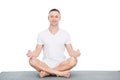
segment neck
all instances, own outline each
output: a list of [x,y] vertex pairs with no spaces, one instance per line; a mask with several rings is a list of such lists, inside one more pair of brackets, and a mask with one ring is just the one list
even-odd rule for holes
[[58,29],[58,26],[49,26],[49,29],[54,29],[54,30]]
[[57,26],[51,26],[50,25],[49,30],[52,34],[56,34],[59,29],[59,27]]

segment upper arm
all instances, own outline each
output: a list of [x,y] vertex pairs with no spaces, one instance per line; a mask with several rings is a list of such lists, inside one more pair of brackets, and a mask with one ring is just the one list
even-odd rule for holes
[[75,57],[75,58],[79,56],[80,56],[80,52],[79,49],[76,51],[73,49],[71,44],[67,44],[65,45],[68,52],[71,57]]

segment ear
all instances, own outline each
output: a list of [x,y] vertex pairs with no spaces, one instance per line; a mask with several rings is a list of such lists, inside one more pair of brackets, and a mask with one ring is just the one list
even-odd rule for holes
[[61,15],[59,19],[60,21],[61,19]]
[[48,15],[48,19],[49,21],[49,17]]

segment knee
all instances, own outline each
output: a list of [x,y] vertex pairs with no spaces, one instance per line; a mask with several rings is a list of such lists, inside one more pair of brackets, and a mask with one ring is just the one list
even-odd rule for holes
[[37,58],[33,57],[29,59],[29,64],[32,66],[36,65],[36,59]]
[[70,57],[69,61],[70,59],[69,63],[70,61],[70,66],[75,66],[77,63],[77,59],[73,57]]

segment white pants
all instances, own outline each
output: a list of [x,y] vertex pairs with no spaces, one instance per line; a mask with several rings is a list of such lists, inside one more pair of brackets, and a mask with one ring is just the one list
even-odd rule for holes
[[49,66],[47,67],[53,68],[57,67],[59,64],[65,60],[65,58],[57,60],[56,59],[48,58],[44,58],[43,61],[44,62]]

